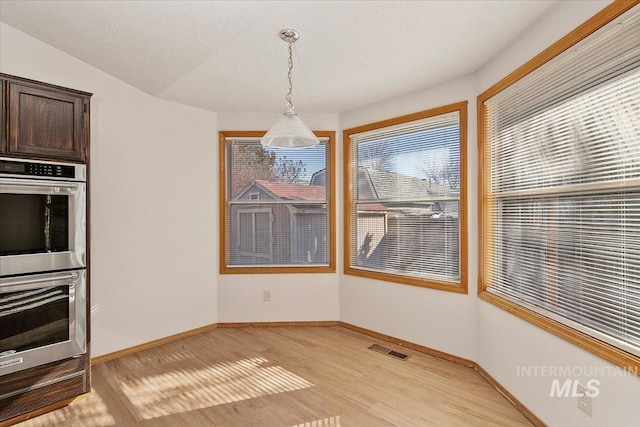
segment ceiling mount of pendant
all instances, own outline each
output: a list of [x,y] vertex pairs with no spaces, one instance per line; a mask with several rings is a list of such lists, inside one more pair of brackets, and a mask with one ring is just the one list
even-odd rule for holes
[[284,41],[288,43],[292,43],[300,39],[300,34],[297,30],[293,29],[284,29],[280,31],[280,38]]

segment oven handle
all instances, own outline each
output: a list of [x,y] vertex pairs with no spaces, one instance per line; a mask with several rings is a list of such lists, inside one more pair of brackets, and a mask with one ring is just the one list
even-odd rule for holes
[[69,279],[74,280],[78,278],[78,273],[62,273],[60,274],[49,274],[45,277],[31,278],[21,278],[14,280],[7,278],[2,280],[2,286],[9,286],[26,285],[47,282],[55,281],[60,280],[65,280]]
[[1,179],[0,182],[4,185],[13,185],[25,187],[39,187],[54,188],[56,187],[69,189],[76,190],[80,187],[78,183],[73,183],[61,181],[43,181],[31,180],[9,179]]

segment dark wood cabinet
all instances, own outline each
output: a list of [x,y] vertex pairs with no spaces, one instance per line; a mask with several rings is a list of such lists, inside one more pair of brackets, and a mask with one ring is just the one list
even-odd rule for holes
[[43,408],[51,406],[58,407],[68,403],[72,399],[89,391],[88,356],[82,356],[77,358],[69,359],[37,367],[2,377],[0,384],[0,426],[9,425],[23,421],[39,414]]
[[0,129],[0,155],[4,155],[6,148],[6,142],[5,135],[6,131],[5,120],[6,117],[5,112],[5,101],[6,97],[4,96],[5,92],[5,80],[0,79],[0,119],[1,124]]
[[[0,73],[0,156],[5,157],[83,163],[89,163],[89,134],[90,93],[80,91]],[[80,356],[0,376],[0,427],[14,424],[69,403],[73,399],[90,391],[90,270],[89,247],[87,247],[86,344],[87,352]],[[90,227],[89,208],[89,188],[87,185],[87,231]],[[87,232],[87,243],[91,240]]]
[[86,158],[87,143],[89,136],[89,103],[91,94],[75,90],[5,75],[1,75],[5,103],[3,114],[5,135],[0,152],[10,156],[63,160],[77,162],[84,162]]

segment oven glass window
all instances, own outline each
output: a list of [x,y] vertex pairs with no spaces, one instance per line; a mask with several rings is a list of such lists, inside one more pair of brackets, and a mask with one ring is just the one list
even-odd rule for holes
[[23,351],[69,340],[69,286],[58,286],[11,292],[0,292],[0,353]]
[[0,197],[0,256],[67,251],[69,250],[69,196],[62,195],[18,194],[2,193]]

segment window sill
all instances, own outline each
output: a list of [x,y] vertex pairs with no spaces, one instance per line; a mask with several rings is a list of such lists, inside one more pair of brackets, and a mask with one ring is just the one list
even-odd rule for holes
[[367,270],[350,267],[345,267],[344,274],[395,283],[421,287],[463,294],[468,294],[466,279],[463,275],[461,283],[442,282],[398,275]]
[[321,273],[335,273],[336,271],[335,266],[330,265],[312,266],[277,266],[271,267],[263,266],[249,267],[251,266],[228,267],[229,266],[221,267],[220,274],[298,274]]
[[600,357],[613,364],[625,369],[630,373],[634,373],[640,376],[640,358],[581,332],[546,317],[486,291],[479,291],[479,298],[528,322],[536,326]]

